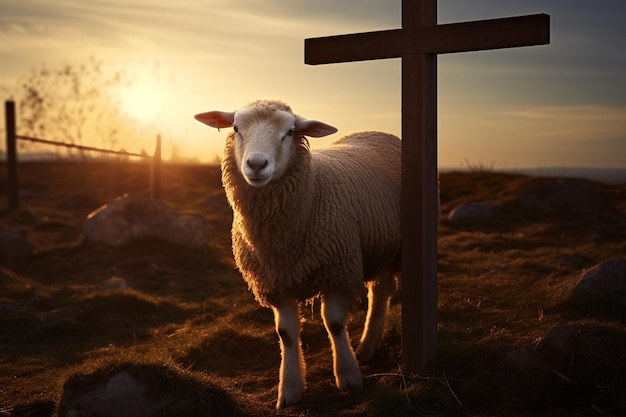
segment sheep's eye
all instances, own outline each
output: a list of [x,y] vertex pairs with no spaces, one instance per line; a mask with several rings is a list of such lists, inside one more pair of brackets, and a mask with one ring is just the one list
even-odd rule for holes
[[289,130],[285,135],[282,140],[284,141],[287,137],[292,137],[294,135],[295,131],[293,128]]
[[289,129],[285,135],[281,140],[281,142],[285,142],[285,139],[292,137],[295,132],[295,130],[293,129]]
[[238,133],[239,130],[237,126],[233,126],[233,129],[235,133]]

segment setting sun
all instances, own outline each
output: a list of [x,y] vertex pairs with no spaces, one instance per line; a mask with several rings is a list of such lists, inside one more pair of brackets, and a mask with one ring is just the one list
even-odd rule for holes
[[165,95],[161,88],[156,83],[148,82],[136,82],[121,92],[121,107],[123,111],[141,123],[147,124],[154,121],[159,112],[164,109],[165,101]]

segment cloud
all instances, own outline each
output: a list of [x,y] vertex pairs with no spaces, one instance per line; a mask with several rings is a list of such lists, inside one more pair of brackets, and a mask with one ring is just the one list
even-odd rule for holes
[[454,166],[465,160],[496,164],[501,167],[572,166],[604,166],[623,167],[626,150],[626,107],[598,106],[533,106],[504,109],[495,107],[468,109],[464,112],[453,112],[440,118],[440,128],[441,158],[443,166]]
[[[42,0],[22,0],[3,7],[3,15],[0,19],[0,36],[23,42],[30,38],[47,38],[80,39],[85,43],[94,46],[111,46],[147,48],[152,52],[157,51],[171,53],[190,51],[219,54],[249,52],[251,44],[258,48],[265,41],[277,42],[282,39],[297,38],[301,40],[310,35],[317,36],[339,23],[349,31],[365,22],[390,20],[391,11],[398,9],[373,0],[362,1],[359,6],[327,0],[314,2],[304,1],[280,2],[276,1],[242,0],[225,2],[216,0],[167,2],[162,0],[98,1],[61,0],[53,2]],[[16,47],[15,43],[3,43],[6,49]]]
[[[7,91],[7,84],[43,62],[53,66],[62,61],[79,62],[92,55],[111,66],[132,68],[160,63],[164,72],[176,75],[176,89],[169,115],[161,122],[182,142],[208,137],[207,130],[192,120],[190,114],[211,108],[234,109],[257,97],[281,97],[307,117],[320,118],[341,128],[342,133],[363,129],[379,129],[399,133],[400,113],[399,60],[311,67],[303,65],[304,38],[395,28],[401,25],[401,0],[290,0],[180,0],[175,2],[162,0],[22,0],[4,2],[0,19],[0,91]],[[596,140],[613,149],[621,149],[618,130],[624,131],[626,99],[626,56],[623,52],[625,1],[604,0],[600,6],[586,0],[529,0],[522,2],[503,2],[499,0],[451,0],[439,3],[439,22],[453,22],[546,12],[552,15],[552,42],[550,46],[444,56],[439,59],[439,82],[440,134],[443,158],[453,154],[454,163],[476,154],[485,162],[524,157],[533,161],[538,149],[560,145]],[[546,151],[545,159],[556,156]]]
[[518,125],[523,124],[536,133],[536,138],[541,140],[545,139],[564,143],[614,140],[613,138],[622,137],[626,131],[626,107],[592,106],[556,106],[552,107],[538,107],[500,112],[495,115],[499,120]]

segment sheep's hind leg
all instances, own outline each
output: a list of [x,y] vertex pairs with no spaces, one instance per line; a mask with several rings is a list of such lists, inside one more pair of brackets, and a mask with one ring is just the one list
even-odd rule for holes
[[388,312],[390,299],[396,284],[393,276],[389,276],[379,281],[373,281],[368,283],[368,310],[366,320],[362,337],[356,351],[357,358],[363,363],[369,362],[373,359],[383,333],[386,317]]
[[344,298],[334,294],[323,296],[322,307],[322,315],[332,346],[334,366],[334,372],[338,388],[345,390],[360,387],[363,385],[361,373],[359,369],[349,340],[346,326],[347,320],[347,304]]
[[281,352],[281,362],[278,392],[277,409],[279,409],[297,403],[302,397],[305,386],[305,377],[306,369],[300,339],[300,327],[298,303],[296,299],[290,298],[286,298],[281,301],[280,305],[273,309],[275,318],[276,330],[280,338]]

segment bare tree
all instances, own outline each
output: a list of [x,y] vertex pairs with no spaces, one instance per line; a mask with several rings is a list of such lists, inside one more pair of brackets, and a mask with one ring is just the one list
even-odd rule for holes
[[28,75],[19,81],[17,99],[19,103],[19,132],[24,135],[47,138],[80,145],[87,141],[91,143],[100,143],[112,148],[119,144],[120,135],[128,124],[128,118],[121,112],[119,102],[110,91],[131,85],[125,74],[119,71],[109,74],[104,74],[102,62],[92,57],[83,63],[75,64],[67,63],[57,68],[50,68],[44,64],[40,67],[32,69]]

